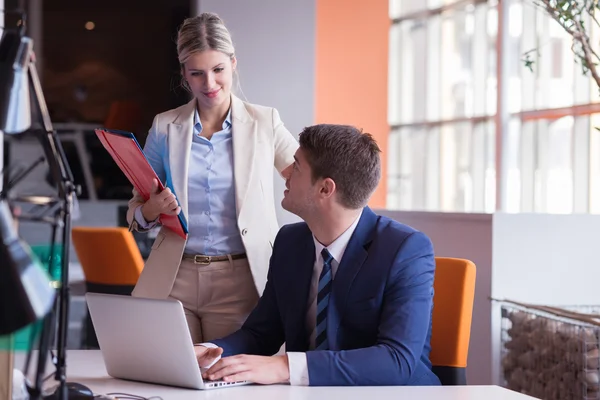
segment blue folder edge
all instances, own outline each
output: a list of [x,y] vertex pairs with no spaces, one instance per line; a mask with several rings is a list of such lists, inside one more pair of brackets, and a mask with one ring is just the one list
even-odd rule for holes
[[[152,169],[151,165],[148,161],[143,150],[133,133],[130,132],[113,129],[102,128],[105,132],[125,137],[134,141],[134,142],[138,147],[146,159],[146,160]],[[188,228],[187,221],[182,211],[177,215],[183,229],[184,233],[189,234]],[[167,187],[167,185],[163,183],[164,186]],[[174,192],[173,188],[170,189]]]

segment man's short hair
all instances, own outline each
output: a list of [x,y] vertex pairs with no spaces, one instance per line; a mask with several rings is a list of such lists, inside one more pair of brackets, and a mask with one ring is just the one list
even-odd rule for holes
[[299,134],[299,144],[312,170],[312,176],[313,182],[320,178],[330,178],[335,182],[341,205],[350,209],[357,209],[366,206],[370,197],[377,186],[381,177],[381,169],[380,150],[374,138],[368,133],[364,133],[358,128],[346,125],[322,124],[307,127]]

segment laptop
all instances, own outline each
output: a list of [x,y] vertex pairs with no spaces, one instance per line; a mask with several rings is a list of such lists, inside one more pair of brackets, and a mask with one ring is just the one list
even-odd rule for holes
[[250,384],[248,381],[232,382],[203,380],[197,361],[182,305],[179,301],[170,299],[163,300],[140,298],[128,296],[87,293],[86,300],[108,374],[115,378],[202,390]]

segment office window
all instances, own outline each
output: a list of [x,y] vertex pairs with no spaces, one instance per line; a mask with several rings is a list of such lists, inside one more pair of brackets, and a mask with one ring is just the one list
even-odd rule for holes
[[[596,114],[600,112],[598,101],[598,89],[591,79],[583,74],[571,51],[572,39],[558,24],[528,1],[511,0],[509,13],[510,39],[519,45],[508,56],[513,60],[520,60],[519,56],[532,49],[539,49],[531,54],[535,62],[531,71],[521,66],[514,77],[511,70],[509,88],[512,118],[509,127],[508,147],[514,152],[507,167],[515,178],[507,184],[509,204],[507,212],[535,212],[560,214],[579,213],[600,213],[598,206],[594,207],[594,199],[598,201],[598,184],[594,181],[600,178],[598,171],[597,131],[593,126],[599,126]],[[593,32],[593,42],[598,42],[598,32]]]
[[[509,0],[501,10],[496,1],[408,0],[390,0],[390,12],[389,119],[391,130],[389,154],[388,209],[466,212],[492,212],[496,210],[496,188],[503,188],[503,212],[600,213],[600,131],[600,102],[598,89],[574,61],[570,36],[553,20],[527,0]],[[497,139],[498,57],[504,58],[503,103],[511,116],[504,130],[506,136]],[[496,141],[503,143],[501,150],[503,186],[496,183]],[[497,38],[500,13],[506,20],[506,30],[502,38]],[[523,59],[527,52],[534,61],[533,72],[526,68]],[[595,30],[591,42],[600,42],[600,35]]]
[[391,127],[388,185],[388,208],[419,210],[484,212],[493,210],[495,165],[493,119],[496,107],[495,38],[497,30],[495,7],[479,1],[455,4],[451,1],[432,0],[428,2],[392,1],[389,15],[395,19],[390,32],[389,119]]

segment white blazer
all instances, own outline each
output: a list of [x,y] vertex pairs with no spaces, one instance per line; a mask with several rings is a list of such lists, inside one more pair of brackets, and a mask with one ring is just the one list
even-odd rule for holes
[[[273,165],[280,173],[294,162],[293,156],[298,147],[297,141],[284,126],[276,109],[247,103],[232,95],[231,110],[237,221],[255,284],[260,295],[264,290],[274,238],[279,230],[274,203],[273,176]],[[157,115],[149,132],[144,151],[162,181],[173,188],[184,215],[188,218],[188,170],[193,134],[193,125],[196,102],[195,98],[187,104]],[[150,253],[132,296],[163,299],[169,296],[179,268],[186,243],[184,239],[163,226],[155,239]],[[127,217],[131,229],[141,230],[134,218],[135,209],[144,203],[144,199],[134,190],[134,196],[129,202]]]

